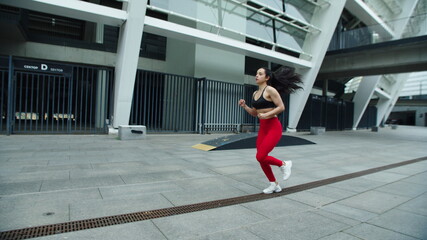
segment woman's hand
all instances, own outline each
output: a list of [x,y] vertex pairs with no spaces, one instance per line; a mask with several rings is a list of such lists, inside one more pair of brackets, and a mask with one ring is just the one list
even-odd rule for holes
[[245,100],[244,99],[240,99],[239,101],[239,105],[244,108],[246,105]]
[[267,119],[268,118],[268,114],[264,113],[258,113],[257,117],[260,119]]

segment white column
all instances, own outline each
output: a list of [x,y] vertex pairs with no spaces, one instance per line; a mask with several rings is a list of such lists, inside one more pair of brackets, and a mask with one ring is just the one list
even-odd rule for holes
[[[410,74],[405,73],[403,74],[398,74],[394,75],[396,80],[392,87],[389,90],[388,88],[391,98],[387,99],[380,99],[377,104],[377,126],[379,126],[382,121],[386,121],[399,97],[400,92],[408,78]],[[396,39],[400,39],[405,29],[409,22],[410,18],[409,18],[413,13],[418,3],[418,0],[412,1],[414,0],[404,0],[400,2],[402,9],[402,11],[399,16],[402,20],[397,21],[393,22],[395,33]]]
[[128,125],[130,114],[135,80],[138,62],[141,43],[143,31],[145,14],[147,5],[147,0],[128,0],[128,3],[124,2],[124,8],[126,8],[128,15],[126,22],[121,26],[117,54],[117,61],[115,69],[115,82],[114,105],[113,125],[115,129],[120,125]]
[[381,76],[365,76],[361,81],[353,100],[354,104],[354,112],[353,129],[356,129],[371,99],[377,85],[381,78]]
[[96,94],[95,115],[95,124],[96,128],[103,128],[105,125],[105,119],[104,117],[106,113],[106,99],[107,91],[106,93],[107,85],[107,74],[106,70],[99,70],[98,72],[98,76],[96,88]]
[[298,91],[290,96],[289,119],[288,131],[295,131],[299,120],[304,109],[304,107],[308,98],[326,53],[328,47],[345,4],[346,0],[331,0],[328,4],[324,5],[316,10],[312,18],[312,24],[321,29],[321,33],[313,33],[307,36],[307,38],[304,43],[303,49],[304,51],[312,54],[311,62],[313,63],[313,67],[307,70],[299,71],[297,70],[302,76],[304,84],[304,90]]
[[395,30],[396,35],[396,39],[400,39],[403,33],[411,18],[410,18],[415,10],[416,7],[419,1],[420,0],[401,0],[400,3],[402,8],[402,12],[396,18],[401,20],[394,21],[393,23],[393,27]]
[[383,113],[382,111],[380,116],[378,111],[378,116],[377,116],[380,120],[380,121],[384,120],[385,121],[387,120],[399,97],[400,93],[404,86],[410,74],[411,73],[403,73],[401,74],[397,74],[396,77],[396,82],[393,86],[392,90],[391,91],[391,98],[386,104],[385,102],[385,106],[377,105],[378,109],[383,108],[385,108]]
[[100,44],[104,43],[104,24],[100,23],[97,23],[96,26],[96,43],[102,43]]

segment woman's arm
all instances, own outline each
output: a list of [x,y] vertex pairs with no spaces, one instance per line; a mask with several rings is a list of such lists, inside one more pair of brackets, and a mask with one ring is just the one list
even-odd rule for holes
[[244,99],[240,99],[239,101],[239,105],[243,108],[251,115],[255,117],[257,116],[257,112],[255,108],[250,108],[252,107],[247,106]]

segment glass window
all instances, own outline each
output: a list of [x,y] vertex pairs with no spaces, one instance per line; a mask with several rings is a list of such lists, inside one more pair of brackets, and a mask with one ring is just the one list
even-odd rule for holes
[[315,9],[316,7],[317,6],[307,1],[297,0],[285,0],[285,5],[286,13],[295,18],[303,22],[310,23]]
[[283,12],[283,1],[285,0],[264,0],[265,4],[270,8],[275,10],[279,12]]
[[306,33],[303,31],[293,27],[287,24],[277,21],[276,24],[276,33],[277,43],[280,45],[300,51],[302,51],[302,48],[304,41]]
[[248,10],[247,21],[246,32],[250,37],[254,37],[259,38],[265,40],[269,42],[274,42],[273,29],[273,23],[272,19],[264,15],[255,12],[251,10]]

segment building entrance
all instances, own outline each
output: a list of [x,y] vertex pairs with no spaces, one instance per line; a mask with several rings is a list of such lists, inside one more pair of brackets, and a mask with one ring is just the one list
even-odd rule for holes
[[[112,70],[83,66],[64,65],[53,63],[30,61],[23,59],[15,59],[11,62],[12,66],[8,70],[2,69],[0,78],[2,96],[0,100],[2,104],[0,110],[2,118],[1,126],[1,132],[9,134],[38,134],[107,133],[106,121],[108,113],[109,92],[111,88]],[[12,72],[11,79],[8,75]]]
[[66,75],[57,75],[33,73],[29,72],[16,71],[14,75],[14,96],[12,123],[12,133],[66,133],[70,132],[71,124],[75,120],[75,116],[71,110],[72,96],[71,77]]

